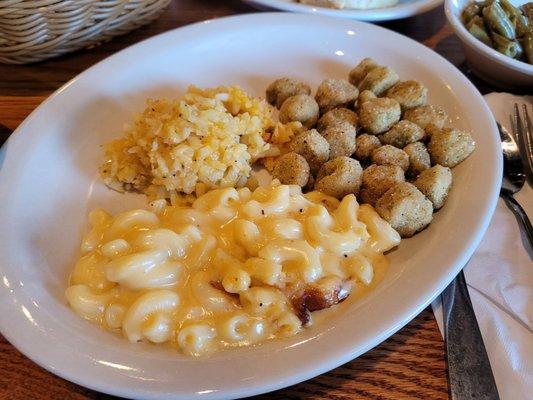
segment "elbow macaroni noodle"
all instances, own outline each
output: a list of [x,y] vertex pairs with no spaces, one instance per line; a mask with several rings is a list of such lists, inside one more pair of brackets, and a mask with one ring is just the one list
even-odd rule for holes
[[121,332],[130,341],[168,342],[188,355],[201,355],[227,347],[249,345],[272,338],[292,336],[301,331],[305,322],[297,312],[294,300],[307,286],[332,287],[335,282],[348,282],[351,289],[363,289],[373,283],[376,269],[387,263],[382,253],[399,244],[400,236],[368,205],[359,206],[354,196],[350,194],[340,201],[316,192],[302,194],[300,187],[283,185],[274,180],[272,185],[254,190],[229,188],[213,190],[199,197],[190,207],[168,206],[159,201],[151,202],[151,210],[132,210],[114,217],[102,210],[92,211],[89,218],[92,229],[83,240],[81,247],[82,255],[75,266],[65,296],[76,313],[113,331]]

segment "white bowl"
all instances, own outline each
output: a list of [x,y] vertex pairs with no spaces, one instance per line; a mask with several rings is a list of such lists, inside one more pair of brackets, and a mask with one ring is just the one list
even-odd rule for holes
[[[466,5],[472,2],[472,0],[445,0],[445,10],[447,18],[454,32],[462,42],[466,58],[472,70],[482,78],[489,82],[501,87],[524,89],[529,87],[533,87],[533,65],[513,59],[502,54],[483,43],[470,34],[463,24],[460,17],[462,11]],[[523,4],[523,0],[510,0],[514,5]]]
[[[422,44],[380,27],[354,21],[290,13],[261,13],[208,21],[171,31],[130,47],[93,66],[57,91],[31,114],[6,143],[4,157],[0,157],[0,331],[15,346],[34,361],[58,375],[85,386],[119,396],[152,399],[230,398],[253,395],[291,385],[325,372],[352,359],[380,343],[411,320],[439,294],[466,263],[485,232],[495,206],[501,181],[502,161],[499,138],[490,110],[476,89],[455,67]],[[147,97],[176,95],[191,83],[206,87],[222,84],[239,84],[256,95],[262,95],[268,83],[280,76],[294,76],[316,86],[326,77],[346,77],[351,67],[366,55],[394,68],[405,79],[418,79],[428,87],[431,103],[443,106],[449,113],[455,126],[472,131],[478,147],[470,158],[454,169],[454,185],[446,204],[429,227],[390,253],[391,267],[377,288],[359,301],[347,300],[330,313],[324,323],[318,324],[290,339],[269,342],[257,347],[230,350],[202,359],[187,358],[165,347],[143,343],[133,344],[81,319],[66,304],[64,293],[90,209],[101,206],[113,212],[145,205],[142,195],[121,195],[102,186],[96,170],[103,157],[100,144],[120,134],[123,123],[131,121],[133,113],[142,109]]]

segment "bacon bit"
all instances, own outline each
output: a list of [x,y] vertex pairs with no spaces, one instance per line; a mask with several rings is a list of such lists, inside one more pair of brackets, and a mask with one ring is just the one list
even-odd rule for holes
[[348,296],[350,291],[340,279],[337,279],[333,282],[327,282],[331,285],[327,284],[321,287],[317,283],[308,285],[301,291],[294,295],[291,302],[296,314],[305,326],[310,322],[311,312],[328,308],[345,300]]
[[304,303],[300,301],[302,299],[300,298],[296,298],[292,300],[292,305],[294,309],[295,313],[302,323],[303,325],[307,325],[310,321],[311,317],[311,314],[309,310],[305,307]]

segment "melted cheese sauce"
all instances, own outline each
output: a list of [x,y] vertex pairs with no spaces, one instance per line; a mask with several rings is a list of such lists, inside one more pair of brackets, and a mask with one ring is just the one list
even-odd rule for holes
[[110,330],[122,333],[128,340],[167,343],[188,355],[201,355],[228,347],[248,345],[270,339],[295,335],[314,321],[312,317],[306,320],[295,304],[309,288],[327,299],[338,299],[352,292],[358,296],[373,287],[385,270],[387,261],[383,253],[399,244],[399,235],[368,205],[359,206],[352,194],[340,201],[317,192],[302,194],[300,187],[281,185],[275,180],[270,186],[254,190],[229,188],[210,191],[197,199],[191,207],[167,206],[164,200],[152,201],[150,210],[134,210],[113,216],[101,210],[92,211],[89,218],[92,229],[83,240],[80,259],[75,266],[66,295],[70,305],[79,315]]

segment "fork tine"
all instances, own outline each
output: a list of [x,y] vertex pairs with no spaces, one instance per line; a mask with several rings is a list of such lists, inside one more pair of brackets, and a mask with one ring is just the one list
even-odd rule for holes
[[522,158],[527,157],[527,153],[525,151],[526,146],[524,141],[523,128],[522,120],[518,103],[514,103],[512,118],[512,131],[514,138],[518,145]]
[[515,140],[519,141],[520,131],[519,125],[520,121],[520,118],[518,104],[514,103],[512,118],[512,131],[515,137]]
[[526,158],[527,156],[525,138],[523,121],[520,113],[520,109],[518,103],[514,103],[513,111],[513,133],[515,137],[515,141],[516,141],[519,147],[522,158]]
[[522,104],[523,118],[519,118],[521,127],[521,132],[520,132],[522,143],[523,143],[528,166],[531,174],[533,174],[533,140],[532,135],[531,121],[529,117],[528,110],[526,104]]
[[532,156],[533,148],[532,150],[533,143],[532,145],[533,140],[532,136],[533,136],[530,117],[529,118],[528,109],[526,105],[527,104],[522,104],[522,109],[524,114],[524,118],[525,134],[527,144],[528,156],[530,157]]

